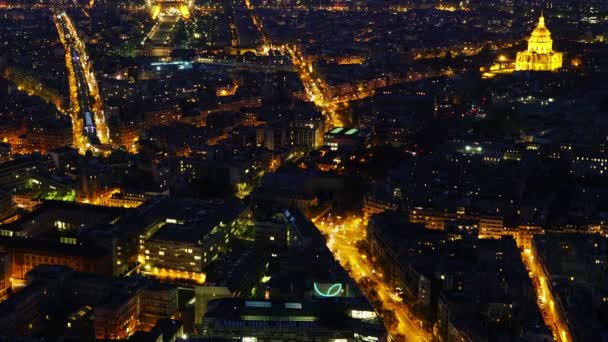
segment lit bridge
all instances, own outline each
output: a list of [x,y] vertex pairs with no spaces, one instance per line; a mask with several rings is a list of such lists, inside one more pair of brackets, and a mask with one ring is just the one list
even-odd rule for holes
[[71,108],[70,112],[73,126],[74,145],[82,154],[89,150],[95,153],[101,152],[102,145],[107,145],[109,141],[109,131],[103,109],[96,80],[91,66],[91,62],[86,54],[84,43],[79,38],[72,22],[65,12],[54,15],[54,21],[61,41],[65,49],[65,57],[68,74]]

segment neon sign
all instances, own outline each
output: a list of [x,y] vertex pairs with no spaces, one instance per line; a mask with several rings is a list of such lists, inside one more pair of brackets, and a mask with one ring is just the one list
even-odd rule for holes
[[319,284],[315,282],[313,285],[314,290],[314,294],[317,296],[326,298],[333,297],[337,297],[341,295],[342,293],[343,286],[341,283],[327,284]]

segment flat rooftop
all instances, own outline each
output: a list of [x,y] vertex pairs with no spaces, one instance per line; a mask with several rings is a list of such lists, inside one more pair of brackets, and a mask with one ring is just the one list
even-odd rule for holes
[[203,200],[181,199],[168,199],[167,201],[163,201],[156,206],[155,212],[162,215],[166,224],[151,236],[150,240],[160,240],[182,242],[196,242],[212,231],[217,226],[221,224],[229,224],[241,214],[244,209],[243,203],[235,199],[221,199]]
[[329,136],[335,136],[333,137],[342,136],[348,137],[353,136],[357,136],[359,132],[359,129],[355,128],[337,127],[336,127],[331,130],[324,135]]

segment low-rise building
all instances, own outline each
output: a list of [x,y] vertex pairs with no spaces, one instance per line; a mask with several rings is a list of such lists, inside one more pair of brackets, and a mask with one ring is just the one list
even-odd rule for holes
[[[141,207],[140,213],[146,213],[150,210],[156,211],[151,217],[147,217],[140,230],[140,258],[144,265],[145,272],[160,277],[170,277],[190,279],[202,283],[205,279],[203,269],[216,260],[224,253],[237,232],[237,219],[242,213],[244,209],[240,202],[233,200],[184,200],[168,198],[163,198]],[[136,213],[131,219],[135,219],[139,215]]]

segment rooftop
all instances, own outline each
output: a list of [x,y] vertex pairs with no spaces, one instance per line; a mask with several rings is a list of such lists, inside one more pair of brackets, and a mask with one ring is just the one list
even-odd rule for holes
[[165,240],[183,242],[197,242],[212,231],[216,226],[229,224],[243,212],[244,208],[241,202],[235,199],[222,200],[218,199],[205,200],[177,199],[172,198],[156,205],[154,212],[158,218],[163,219],[167,223],[160,229],[152,235],[151,240]]

